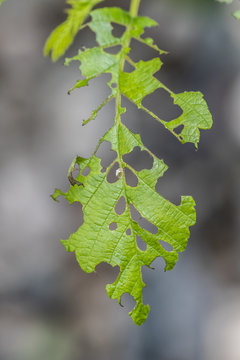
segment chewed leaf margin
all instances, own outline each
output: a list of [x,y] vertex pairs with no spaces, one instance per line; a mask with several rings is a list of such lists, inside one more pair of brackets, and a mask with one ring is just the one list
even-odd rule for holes
[[[176,94],[154,76],[161,68],[163,63],[158,57],[148,61],[140,61],[136,63],[128,56],[129,48],[123,48],[126,42],[126,38],[139,40],[143,34],[145,27],[155,26],[155,22],[146,17],[138,17],[131,19],[129,13],[123,10],[116,8],[103,8],[91,11],[92,21],[89,22],[89,26],[96,34],[96,39],[100,46],[89,49],[80,50],[76,56],[66,59],[65,65],[69,65],[73,61],[79,61],[81,74],[83,75],[84,79],[77,81],[76,85],[69,91],[88,85],[89,81],[105,73],[110,73],[112,78],[108,85],[111,91],[110,95],[92,114],[88,119],[84,121],[84,125],[91,120],[96,118],[97,114],[108,101],[117,96],[117,89],[114,85],[118,84],[120,93],[126,97],[138,107],[156,119],[182,143],[191,142],[197,149],[200,138],[200,129],[206,130],[212,128],[212,117],[205,100],[200,92],[185,92]],[[149,109],[143,106],[142,102],[145,97],[161,88],[168,92],[176,105],[182,109],[182,115],[171,121],[167,122],[160,118]],[[127,27],[131,24],[131,29],[126,28],[126,32],[119,39],[112,35],[112,23],[116,22]],[[129,73],[124,72],[120,67],[123,55],[127,61],[134,67],[133,71]],[[116,45],[121,45],[122,49],[115,55],[107,53],[104,49]],[[179,134],[176,130],[180,125],[184,126]]]
[[[127,111],[120,103],[123,95],[140,109],[152,116],[183,143],[192,142],[197,148],[201,129],[209,129],[212,125],[212,118],[202,94],[198,92],[185,92],[176,94],[160,81],[156,76],[163,64],[159,57],[150,60],[134,62],[130,57],[131,41],[136,40],[156,50],[158,54],[165,53],[149,38],[144,38],[145,29],[156,25],[155,21],[147,17],[131,15],[130,12],[114,7],[94,10],[90,12],[91,19],[86,25],[95,33],[98,46],[80,49],[76,56],[66,59],[65,64],[70,65],[72,61],[78,61],[81,77],[69,91],[69,95],[74,90],[88,85],[90,81],[103,74],[111,74],[108,86],[111,94],[92,113],[89,118],[83,121],[83,125],[96,118],[99,111],[113,98],[116,103],[115,123],[100,140],[97,149],[89,159],[76,157],[70,167],[68,175],[71,186],[66,193],[56,190],[53,196],[54,201],[62,194],[70,203],[77,202],[82,203],[83,223],[75,233],[62,242],[67,251],[74,252],[81,268],[88,273],[93,272],[99,263],[104,262],[119,267],[119,274],[115,282],[106,286],[107,293],[111,299],[118,299],[120,304],[123,293],[129,293],[137,303],[130,314],[135,324],[140,325],[146,320],[150,307],[143,303],[143,293],[144,284],[141,271],[142,266],[149,266],[158,257],[162,257],[166,264],[165,270],[172,270],[178,259],[178,253],[185,250],[190,233],[189,229],[196,221],[195,202],[191,196],[182,196],[180,205],[173,204],[160,195],[155,188],[158,180],[167,170],[167,165],[144,146],[139,135],[131,132],[121,121],[121,115]],[[168,92],[173,102],[181,108],[182,114],[177,118],[167,122],[159,117],[143,105],[143,99],[158,89],[163,89]],[[143,151],[147,151],[153,160],[153,168],[136,171],[123,157],[131,153],[136,147]],[[102,141],[108,141],[117,156],[106,170],[102,168],[100,159],[95,154]],[[132,215],[130,206],[134,208],[140,216],[157,231],[152,233],[141,225]],[[114,23],[126,27],[122,35],[118,37],[114,36],[113,31]],[[117,213],[115,209],[120,198],[124,199],[126,205],[122,213]],[[147,245],[142,251],[137,244],[137,236]],[[80,167],[79,175],[74,179],[73,172],[76,164]],[[131,72],[125,72],[125,61],[134,67]],[[120,49],[117,54],[107,50],[117,45]],[[128,180],[128,172],[137,180],[132,185]],[[170,244],[171,250],[167,251],[159,241]],[[115,181],[109,181],[108,175],[115,171]],[[180,133],[175,130],[181,125]]]
[[[188,228],[194,225],[196,220],[195,205],[194,200],[189,196],[181,197],[181,204],[177,206],[171,203],[156,192],[155,188],[158,178],[162,176],[167,169],[166,164],[153,155],[143,144],[139,135],[131,133],[127,126],[117,122],[102,138],[99,142],[107,141],[112,144],[112,150],[117,153],[117,157],[109,167],[102,173],[101,160],[95,154],[89,159],[75,158],[80,168],[80,172],[76,179],[81,185],[72,185],[68,192],[64,193],[59,190],[55,190],[54,199],[61,195],[65,197],[70,203],[78,202],[82,204],[84,221],[80,228],[66,240],[61,240],[67,251],[75,252],[76,258],[81,268],[88,273],[93,272],[99,263],[105,262],[113,266],[119,266],[120,272],[115,282],[106,286],[107,293],[111,299],[117,299],[121,304],[121,297],[124,293],[128,293],[136,300],[136,307],[129,313],[135,324],[140,325],[145,321],[149,312],[149,305],[144,305],[142,291],[145,285],[142,279],[141,269],[144,265],[150,267],[151,263],[158,257],[162,257],[166,263],[165,271],[172,270],[178,259],[178,253],[185,250],[190,233]],[[136,146],[151,154],[153,158],[153,167],[149,170],[145,169],[137,171],[122,160],[123,156],[133,151]],[[124,169],[127,168],[137,176],[138,184],[135,188],[127,185],[124,171],[116,182],[110,184],[107,180],[107,174],[116,162]],[[134,206],[145,219],[158,228],[156,235],[144,229],[131,217],[130,204]],[[127,205],[122,215],[116,214],[115,207],[120,197],[124,197]],[[137,235],[143,239],[147,246],[145,251],[139,250],[136,240]],[[169,243],[172,247],[172,251],[168,251],[163,248],[159,240]],[[90,173],[86,176],[81,175],[86,167],[90,167]],[[113,231],[108,227],[113,223],[117,223],[117,228]]]

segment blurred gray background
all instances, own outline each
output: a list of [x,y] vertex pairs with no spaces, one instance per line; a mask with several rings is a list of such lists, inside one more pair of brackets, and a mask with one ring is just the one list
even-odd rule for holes
[[[55,204],[50,197],[56,187],[67,190],[68,184],[66,173],[75,155],[90,156],[98,140],[113,122],[113,104],[106,107],[92,123],[82,129],[81,122],[107,94],[106,76],[90,83],[88,88],[75,91],[70,97],[66,92],[80,76],[76,63],[65,69],[62,59],[54,65],[42,55],[44,43],[51,30],[65,18],[63,0],[6,0],[0,11],[0,219],[0,360],[104,360],[113,360],[240,360],[240,143],[240,24],[230,16],[235,8],[216,3],[212,0],[142,0],[141,13],[152,17],[159,22],[159,27],[147,31],[169,55],[161,57],[165,64],[157,76],[176,92],[199,90],[203,92],[215,119],[212,131],[203,131],[198,152],[191,144],[182,145],[154,120],[137,110],[126,101],[128,111],[124,118],[126,124],[142,135],[143,142],[169,165],[169,170],[159,182],[159,191],[171,201],[179,203],[181,195],[192,195],[197,203],[197,225],[191,229],[190,243],[172,272],[163,273],[164,263],[160,258],[154,262],[155,271],[143,268],[143,278],[147,285],[144,291],[144,301],[152,306],[148,321],[141,327],[136,327],[127,315],[134,305],[127,295],[123,300],[124,308],[107,298],[105,284],[113,281],[117,274],[107,265],[99,265],[93,275],[87,275],[78,267],[73,254],[66,253],[59,241],[78,228],[81,214],[79,205],[70,206],[64,201]],[[157,91],[144,102],[165,119],[171,119],[175,110],[162,92]],[[94,35],[84,29],[66,55],[74,55],[80,45],[94,45]],[[133,59],[150,59],[155,53],[134,43]],[[129,1],[111,0],[104,4],[129,6]],[[107,158],[109,149],[101,155]]]

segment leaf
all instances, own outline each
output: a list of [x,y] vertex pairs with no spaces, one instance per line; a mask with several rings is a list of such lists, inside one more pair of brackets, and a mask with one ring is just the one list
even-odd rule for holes
[[71,5],[71,8],[66,11],[68,16],[66,20],[55,29],[51,34],[47,40],[44,49],[44,55],[47,56],[51,54],[52,61],[56,61],[63,55],[73,42],[75,37],[81,28],[81,26],[87,17],[94,6],[103,1],[104,0],[67,0],[67,4]]
[[186,92],[178,94],[171,94],[173,98],[176,105],[180,106],[184,113],[178,118],[167,123],[166,122],[166,127],[172,130],[176,129],[179,125],[184,125],[183,129],[179,135],[182,143],[190,142],[194,143],[197,149],[200,137],[200,133],[199,129],[207,129],[211,128],[212,124],[212,117],[209,111],[206,103],[201,92]]
[[215,0],[222,3],[226,3],[229,4],[233,2],[233,0]]
[[[233,14],[232,14],[235,19],[240,20],[240,10],[235,11]],[[229,4],[233,2],[233,0],[217,0],[218,2],[225,3]]]
[[240,20],[240,10],[238,10],[234,12],[233,15],[237,20]]
[[[111,95],[116,97],[116,88],[113,88],[113,84],[119,83],[120,92],[131,101],[140,109],[145,111],[156,119],[183,143],[192,142],[197,149],[200,136],[199,129],[210,129],[212,125],[212,118],[207,105],[200,92],[187,92],[176,94],[168,88],[155,77],[153,75],[160,70],[162,63],[159,58],[155,58],[149,61],[141,61],[134,63],[128,56],[129,48],[124,46],[127,37],[139,40],[144,31],[144,27],[153,26],[157,24],[146,17],[135,18],[131,30],[124,33],[121,39],[117,38],[112,35],[112,22],[116,22],[127,27],[131,24],[130,14],[118,8],[105,8],[92,11],[91,14],[93,20],[89,23],[90,28],[95,32],[97,41],[101,47],[96,47],[83,51],[79,51],[78,55],[70,59],[66,59],[66,65],[69,65],[71,61],[76,60],[81,63],[80,68],[82,75],[86,78],[83,80],[79,80],[71,90],[87,85],[90,80],[102,74],[107,73],[112,74],[112,79],[108,84],[111,90]],[[170,94],[176,104],[180,106],[183,112],[182,116],[177,119],[167,122],[160,118],[142,105],[142,100],[148,95],[152,93],[159,88],[163,88]],[[120,69],[120,63],[123,55],[125,55],[127,61],[136,69],[130,73],[126,73]],[[105,52],[104,48],[117,45],[121,45],[124,48],[116,56]],[[184,125],[180,135],[175,130],[180,125]]]
[[[145,285],[142,279],[141,270],[142,266],[149,266],[158,257],[162,257],[166,263],[166,270],[172,270],[178,259],[178,252],[185,251],[190,233],[188,228],[194,225],[196,220],[195,203],[191,196],[182,196],[180,205],[174,205],[159,194],[155,188],[157,181],[167,171],[167,166],[144,146],[139,135],[131,132],[121,121],[121,116],[127,110],[121,106],[121,97],[125,96],[140,109],[145,111],[152,116],[183,143],[192,142],[197,148],[201,129],[209,129],[212,125],[212,118],[202,94],[198,92],[184,92],[177,95],[154,76],[161,69],[162,61],[157,57],[147,61],[134,62],[129,55],[132,38],[155,49],[159,55],[164,52],[149,38],[143,38],[146,27],[156,26],[156,22],[147,17],[135,16],[121,9],[113,7],[94,10],[90,13],[91,19],[87,26],[96,34],[98,46],[88,49],[80,50],[76,56],[66,59],[65,63],[68,67],[72,61],[78,61],[82,78],[68,91],[87,86],[92,79],[107,73],[111,75],[108,85],[110,93],[108,97],[83,123],[84,125],[95,118],[104,105],[110,100],[115,99],[116,105],[115,124],[100,140],[96,150],[104,140],[111,143],[111,148],[117,154],[115,159],[106,169],[102,168],[100,159],[96,156],[96,152],[88,159],[76,157],[70,167],[68,175],[72,187],[65,193],[56,189],[53,199],[63,196],[71,203],[78,202],[82,204],[84,221],[77,231],[71,235],[68,240],[61,240],[67,251],[75,253],[77,261],[83,270],[88,273],[93,272],[99,263],[104,262],[119,267],[119,274],[115,282],[106,286],[110,299],[118,299],[120,304],[123,293],[128,293],[136,300],[136,307],[129,313],[135,324],[140,325],[147,319],[150,308],[143,303],[142,289]],[[160,88],[169,93],[174,103],[182,109],[182,114],[176,119],[167,122],[142,105],[144,98]],[[124,160],[124,156],[132,152],[137,147],[146,152],[154,159],[152,169],[135,170]],[[144,228],[133,216],[131,208],[136,209],[141,216],[157,230],[154,234]],[[115,23],[125,27],[124,33],[119,37],[114,36],[112,31]],[[120,216],[116,211],[116,206],[120,198],[125,199],[126,206]],[[147,246],[144,252],[137,247],[137,237],[141,237]],[[80,167],[79,175],[74,180],[72,173],[76,163]],[[164,241],[172,246],[172,251],[166,251],[159,242]],[[108,53],[107,49],[113,46],[120,46],[117,54]],[[124,69],[125,61],[132,65],[134,71],[127,73]],[[128,182],[128,171],[135,179],[137,184],[130,186]],[[114,181],[109,182],[109,173],[116,172]],[[183,128],[179,135],[176,131],[180,124]],[[90,168],[90,173],[86,176],[83,171]]]
[[[180,205],[176,206],[165,199],[156,192],[155,187],[158,178],[163,175],[167,168],[164,162],[154,157],[152,170],[142,170],[138,172],[122,160],[123,156],[138,147],[149,152],[142,143],[139,135],[132,134],[122,123],[113,126],[100,141],[111,141],[113,150],[117,152],[117,158],[103,173],[100,161],[94,154],[90,159],[85,159],[81,161],[80,173],[77,179],[84,186],[72,185],[67,193],[60,193],[71,203],[77,201],[81,203],[83,207],[84,222],[77,232],[71,235],[69,239],[62,242],[67,251],[74,252],[81,268],[88,273],[93,272],[99,263],[105,262],[113,266],[119,266],[120,270],[118,277],[114,283],[106,287],[110,299],[117,299],[121,303],[121,296],[125,293],[129,293],[136,300],[136,306],[130,314],[135,324],[140,325],[145,321],[149,311],[149,306],[143,305],[142,290],[145,285],[142,280],[141,269],[143,265],[149,266],[159,255],[166,260],[166,270],[172,270],[178,258],[177,252],[183,251],[186,247],[189,234],[189,227],[195,224],[194,200],[190,197],[183,197]],[[117,161],[125,171],[127,167],[138,177],[138,185],[134,187],[128,186],[124,174],[114,183],[108,183],[107,174]],[[158,232],[154,235],[140,227],[138,223],[132,219],[130,211],[131,204],[137,209],[142,216],[158,228]],[[126,201],[126,208],[122,215],[118,215],[115,210],[118,199],[123,196]],[[142,251],[137,247],[136,238],[138,234],[147,244],[146,251]],[[172,245],[173,250],[169,252],[162,247],[158,240],[164,241]],[[90,174],[86,177],[81,174],[87,166],[91,169]],[[110,231],[109,226],[115,222],[117,226],[116,230]],[[61,195],[58,190],[53,197]],[[130,228],[130,235],[125,232]]]

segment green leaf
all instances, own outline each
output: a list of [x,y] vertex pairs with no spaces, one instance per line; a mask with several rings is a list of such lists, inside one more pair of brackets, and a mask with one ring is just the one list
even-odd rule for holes
[[[68,92],[87,86],[92,79],[107,73],[111,75],[108,85],[110,93],[106,100],[95,109],[89,118],[83,121],[83,125],[96,118],[97,114],[108,101],[115,99],[116,105],[115,123],[111,129],[101,138],[97,147],[104,141],[109,142],[116,155],[115,160],[104,170],[101,165],[101,160],[96,155],[96,151],[88,160],[76,156],[67,174],[72,187],[65,193],[56,189],[53,199],[63,196],[71,203],[78,202],[82,204],[84,221],[77,231],[66,240],[61,240],[67,251],[74,252],[81,268],[88,273],[93,272],[99,263],[104,262],[119,267],[119,274],[115,282],[106,287],[110,299],[118,299],[120,304],[123,293],[128,293],[136,300],[136,307],[129,313],[135,324],[140,325],[146,320],[150,307],[143,303],[142,289],[145,285],[142,279],[141,269],[144,265],[149,267],[157,257],[162,257],[166,263],[166,270],[172,270],[178,259],[178,252],[185,251],[190,233],[189,228],[196,222],[195,203],[191,196],[182,196],[180,205],[174,205],[159,194],[155,189],[157,181],[167,171],[167,166],[144,146],[139,135],[131,132],[121,121],[121,116],[127,110],[121,106],[121,99],[123,95],[141,110],[145,111],[152,116],[183,143],[192,142],[197,148],[201,129],[209,129],[212,125],[212,118],[202,94],[198,92],[184,92],[177,95],[154,76],[161,69],[162,61],[157,57],[147,61],[134,62],[129,56],[132,38],[155,49],[158,54],[162,52],[151,38],[144,38],[145,27],[156,26],[156,22],[147,17],[136,16],[116,7],[98,9],[91,12],[91,19],[88,26],[96,35],[97,46],[90,49],[79,50],[76,56],[66,59],[67,67],[73,61],[78,61],[82,78]],[[142,105],[143,99],[158,89],[164,89],[182,110],[182,114],[176,119],[167,122]],[[132,152],[136,147],[148,152],[153,160],[153,168],[137,171],[126,162],[124,156]],[[153,234],[141,226],[134,218],[132,211],[135,207],[141,217],[148,221],[157,231]],[[114,36],[112,31],[115,23],[125,27],[124,33],[119,37]],[[115,210],[120,198],[125,200],[125,207],[120,216]],[[137,247],[137,237],[141,238],[147,245],[145,252]],[[128,181],[128,171],[135,177],[136,186],[129,186]],[[166,242],[172,246],[172,251],[166,251],[159,241]],[[72,174],[77,163],[80,169],[79,174],[75,180]],[[132,72],[125,72],[125,61],[134,67]],[[114,54],[109,52],[108,47],[119,46],[119,51]],[[108,176],[115,169],[115,180],[110,182]],[[83,173],[87,169],[91,170],[87,176]],[[180,133],[176,130],[181,124],[182,128]]]
[[240,20],[240,10],[238,10],[234,12],[233,15],[237,20]]
[[229,4],[233,2],[233,0],[215,0],[222,3],[226,3]]
[[[232,14],[235,19],[240,20],[240,10],[235,11],[233,14]],[[218,2],[225,3],[229,4],[233,2],[233,0],[217,0]]]
[[67,4],[68,4],[72,7],[66,11],[68,16],[66,20],[55,29],[51,34],[47,40],[44,49],[44,55],[47,56],[51,54],[52,61],[56,61],[63,55],[73,42],[75,37],[81,28],[82,24],[88,16],[93,7],[104,0],[67,0]]
[[[96,34],[97,41],[101,47],[96,47],[83,51],[79,51],[78,55],[70,59],[66,59],[66,65],[69,65],[71,61],[76,60],[81,63],[80,68],[82,74],[86,80],[79,80],[75,86],[70,91],[83,86],[87,85],[90,80],[102,74],[107,73],[112,74],[112,78],[108,85],[110,86],[112,96],[116,96],[116,88],[113,88],[113,84],[119,83],[120,93],[126,97],[140,108],[148,113],[156,119],[176,136],[182,143],[191,142],[197,147],[200,137],[199,129],[210,129],[212,125],[212,118],[207,105],[200,92],[187,92],[176,94],[168,88],[155,77],[153,75],[160,70],[162,63],[159,58],[155,58],[149,61],[141,61],[135,64],[128,56],[129,48],[124,46],[127,38],[132,38],[134,33],[134,38],[140,40],[144,30],[144,26],[155,26],[155,23],[148,18],[142,17],[136,18],[131,22],[130,14],[120,9],[112,8],[106,8],[92,11],[91,15],[94,20],[88,25]],[[180,106],[183,112],[182,116],[172,121],[166,122],[148,109],[142,105],[142,100],[148,95],[152,93],[159,88],[163,88],[170,94],[176,104]],[[123,34],[121,39],[117,38],[112,35],[112,22],[116,22],[127,27],[132,23],[131,27],[131,31],[127,31]],[[122,56],[136,69],[129,74],[121,70],[120,67]],[[121,44],[122,49],[116,56],[105,52],[104,48]],[[178,133],[174,130],[183,124],[182,132]],[[95,118],[95,112],[94,116],[89,119]]]
[[[81,268],[88,273],[93,272],[99,263],[105,262],[113,266],[119,266],[120,271],[118,277],[114,283],[106,287],[110,299],[117,299],[121,303],[121,297],[124,293],[128,293],[136,300],[136,306],[130,314],[136,324],[140,325],[145,321],[149,311],[149,306],[143,305],[142,290],[145,285],[142,280],[141,269],[143,265],[149,266],[158,256],[163,257],[166,263],[166,270],[171,270],[178,259],[178,252],[183,251],[186,247],[189,236],[189,227],[195,224],[195,218],[194,201],[190,196],[182,197],[181,205],[177,206],[166,200],[156,192],[155,186],[159,177],[163,175],[167,168],[163,162],[150,153],[142,143],[139,135],[133,134],[121,123],[116,123],[99,142],[108,141],[112,143],[112,150],[117,152],[117,157],[111,165],[103,172],[99,158],[94,155],[89,159],[81,161],[80,172],[77,179],[83,186],[73,185],[66,194],[56,191],[54,198],[62,194],[71,203],[78,201],[83,205],[84,224],[66,240],[62,241],[67,251],[74,252]],[[135,147],[139,147],[143,150],[148,151],[153,157],[153,166],[151,170],[136,171],[128,164],[122,160],[123,156],[132,151]],[[115,183],[109,183],[106,176],[116,162],[125,172],[127,168],[137,176],[138,184],[135,188],[126,184],[125,174],[121,175]],[[155,235],[142,228],[132,217],[130,209],[132,205],[138,210],[142,217],[146,219],[158,229]],[[126,204],[124,212],[120,215],[116,214],[115,207],[120,197],[124,197]],[[137,236],[141,237],[146,243],[147,247],[145,251],[141,251],[137,245]],[[160,244],[159,239],[171,245],[173,250],[168,252]],[[91,168],[88,176],[81,175],[86,167]],[[110,230],[112,224],[116,224],[116,230]]]
[[130,73],[121,72],[119,81],[120,83],[120,87],[121,93],[134,103],[140,108],[142,107],[142,101],[144,97],[152,93],[157,89],[162,87],[161,83],[152,75],[159,70],[160,70],[162,63],[159,58],[156,58],[146,62],[142,61],[134,65],[136,69]]
[[98,108],[92,112],[91,116],[88,119],[84,120],[82,125],[84,126],[85,125],[92,120],[94,120],[96,118],[99,111],[112,99],[113,99],[113,96],[112,95],[110,96],[105,100],[104,100],[102,104],[100,104]]
[[182,143],[191,142],[195,144],[197,149],[200,137],[200,133],[199,129],[210,129],[212,125],[212,117],[209,111],[206,103],[201,92],[185,92],[178,94],[172,94],[172,96],[176,105],[180,106],[183,111],[183,113],[180,117],[165,124],[167,128],[172,130],[177,129],[181,125],[185,125],[179,135],[180,139]]
[[103,8],[105,9],[96,10],[91,12],[92,20],[89,24],[90,28],[96,33],[98,45],[107,47],[117,45],[121,42],[125,40],[125,36],[120,39],[112,35],[112,27],[111,23],[115,23],[126,27],[131,25],[131,37],[136,39],[141,42],[142,42],[160,52],[161,53],[165,53],[165,51],[159,49],[157,45],[154,45],[153,40],[150,38],[144,39],[140,37],[144,32],[144,28],[148,27],[157,26],[157,23],[153,20],[147,17],[138,17],[132,18],[129,13],[119,8]]

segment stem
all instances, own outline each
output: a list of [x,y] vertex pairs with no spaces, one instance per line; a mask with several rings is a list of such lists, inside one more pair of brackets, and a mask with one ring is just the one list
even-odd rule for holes
[[[130,35],[132,29],[132,25],[129,25],[127,29],[126,28],[126,39],[122,47],[121,53],[120,68],[120,72],[124,70],[124,67],[126,59],[126,49],[128,49],[131,41],[131,37]],[[119,86],[117,90],[116,103],[116,121],[120,123],[121,121],[121,93],[119,88]],[[131,17],[136,17],[138,14],[138,12],[141,0],[131,0],[129,13],[130,12]]]
[[132,17],[133,17],[137,16],[141,0],[131,0],[130,9],[130,13]]
[[[127,28],[125,34],[125,40],[122,46],[122,47],[120,55],[120,59],[119,74],[124,70],[124,66],[127,58],[127,55],[131,40],[131,32],[133,27],[132,22]],[[118,125],[118,130],[122,125],[121,120],[121,116],[123,109],[121,105],[121,92],[119,86],[119,82],[118,80],[118,85],[116,97],[116,116],[115,121]],[[131,0],[129,12],[132,18],[136,17],[138,14],[138,12],[141,0]],[[126,202],[128,206],[127,205],[129,216],[130,217],[131,217],[128,197],[126,191],[126,182],[125,173],[122,174],[123,187],[124,189]],[[117,158],[121,169],[123,166],[123,161],[118,147],[118,156]],[[119,136],[119,130],[118,132],[118,138]],[[118,145],[119,143],[119,137],[118,139]]]

